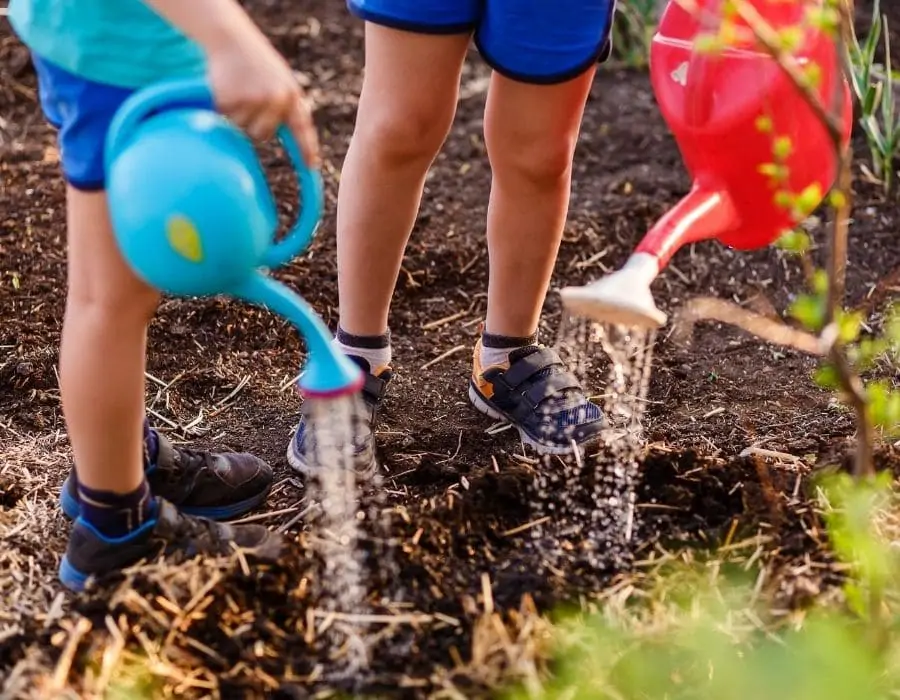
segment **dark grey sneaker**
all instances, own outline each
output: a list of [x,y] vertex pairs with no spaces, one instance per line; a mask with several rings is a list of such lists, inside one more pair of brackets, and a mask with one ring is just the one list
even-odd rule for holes
[[[158,455],[156,461],[147,467],[145,474],[153,495],[164,498],[186,514],[218,520],[235,518],[259,506],[266,500],[273,483],[273,472],[270,466],[259,458],[247,453],[214,453],[189,449],[174,445],[162,434],[154,433],[158,441]],[[62,510],[71,519],[76,519],[80,513],[76,473],[73,467],[63,485],[60,498]]]
[[568,455],[585,446],[599,442],[606,421],[600,407],[588,400],[579,381],[567,368],[554,349],[536,345],[528,346],[511,351],[508,362],[502,365],[483,367],[480,360],[481,339],[474,350],[473,369],[469,387],[469,399],[477,409],[495,420],[506,420],[517,429],[523,442],[542,454]]
[[[365,359],[353,356],[347,356],[365,371],[361,412],[354,417],[353,435],[354,447],[354,469],[363,478],[368,478],[378,469],[375,455],[374,432],[377,416],[393,374],[392,369],[388,366],[377,368],[373,371]],[[311,474],[316,469],[308,455],[309,402],[303,402],[300,413],[300,421],[287,448],[287,461],[294,470],[307,475]]]
[[189,558],[202,554],[215,556],[231,554],[236,547],[252,557],[265,561],[276,561],[283,550],[284,542],[281,536],[260,525],[230,525],[203,518],[184,515],[172,504],[161,498],[157,498],[156,515],[138,529],[121,538],[108,538],[80,518],[76,519],[59,571],[60,582],[72,591],[82,591],[90,577],[123,569],[145,559],[155,558],[161,554],[170,555],[180,554]]

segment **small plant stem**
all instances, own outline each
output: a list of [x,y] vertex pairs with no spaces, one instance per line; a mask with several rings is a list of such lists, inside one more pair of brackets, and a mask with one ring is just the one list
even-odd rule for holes
[[[851,215],[852,161],[852,148],[843,146],[841,139],[831,136],[839,168],[836,189],[840,196],[832,211],[833,220],[829,230],[828,265],[828,294],[826,312],[826,324],[832,328],[835,342],[830,344],[829,356],[836,370],[839,382],[856,415],[857,432],[854,465],[854,477],[857,481],[875,478],[873,455],[874,433],[866,390],[861,379],[846,357],[836,325],[837,316],[844,303],[849,220]],[[874,648],[881,652],[886,649],[889,636],[883,612],[884,590],[879,578],[869,581],[869,618]],[[839,75],[849,80],[848,72],[853,68],[842,61],[851,27],[853,0],[839,0],[840,23],[838,28],[836,61]],[[843,85],[838,80],[832,94],[831,116],[841,115],[843,103]]]
[[873,476],[872,446],[874,435],[865,387],[846,356],[835,325],[843,303],[845,292],[845,275],[848,245],[848,225],[851,208],[851,187],[852,183],[851,148],[843,145],[841,117],[843,112],[844,88],[842,78],[846,78],[849,69],[842,59],[850,21],[852,1],[840,0],[838,9],[840,17],[835,48],[838,78],[835,83],[831,98],[831,105],[827,108],[798,68],[790,53],[782,47],[777,33],[750,3],[739,1],[735,4],[736,11],[766,50],[793,83],[828,132],[838,165],[836,188],[839,198],[838,205],[833,207],[828,244],[828,292],[826,316],[823,332],[832,336],[828,345],[828,356],[835,368],[840,386],[856,415],[857,433],[854,475],[857,479]]
[[[826,326],[835,323],[844,302],[849,220],[851,213],[852,165],[852,151],[849,143],[845,148],[839,132],[830,134],[838,166],[836,190],[840,195],[832,213],[832,223],[829,229],[828,264],[828,294],[826,312]],[[856,415],[857,433],[854,475],[857,479],[870,478],[875,474],[872,453],[874,433],[865,386],[847,359],[842,344],[837,336],[830,345],[829,356],[836,370],[841,387],[851,404]],[[849,2],[841,1],[839,5],[840,21],[837,36],[836,59],[838,76],[848,79],[847,71],[851,70],[842,59],[844,55],[849,24],[852,20]],[[832,93],[831,118],[838,120],[843,110],[844,90],[842,80],[837,80]]]

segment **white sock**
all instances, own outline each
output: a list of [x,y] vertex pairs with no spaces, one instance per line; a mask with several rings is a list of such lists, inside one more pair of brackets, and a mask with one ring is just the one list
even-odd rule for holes
[[490,334],[485,332],[482,336],[480,355],[481,365],[485,367],[500,365],[507,363],[509,354],[518,349],[536,344],[537,340],[537,333],[524,337],[514,337]]
[[500,348],[486,347],[482,344],[480,351],[480,358],[482,366],[486,367],[505,364],[508,360],[509,353],[517,348]]
[[381,368],[390,365],[392,358],[392,351],[389,332],[379,336],[361,336],[349,334],[339,327],[334,342],[339,349],[346,354],[363,359],[368,363],[371,371],[376,371]]

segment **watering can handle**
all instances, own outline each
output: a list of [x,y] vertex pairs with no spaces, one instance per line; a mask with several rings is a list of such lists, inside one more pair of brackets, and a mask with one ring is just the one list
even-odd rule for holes
[[[215,102],[208,84],[202,79],[189,79],[165,82],[142,89],[126,100],[113,119],[106,139],[104,161],[108,173],[113,160],[126,145],[141,122],[155,112],[182,107],[198,107],[215,109]],[[322,213],[324,195],[321,176],[318,170],[308,168],[303,159],[298,145],[290,131],[284,124],[277,131],[278,138],[287,152],[297,174],[302,205],[298,219],[284,238],[267,251],[262,263],[265,267],[274,268],[284,264],[307,248],[315,235]]]

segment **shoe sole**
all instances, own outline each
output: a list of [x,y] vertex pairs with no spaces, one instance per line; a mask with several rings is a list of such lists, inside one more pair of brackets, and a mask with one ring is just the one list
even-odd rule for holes
[[66,556],[63,556],[58,573],[58,577],[61,583],[68,589],[73,592],[78,593],[84,590],[87,581],[89,577],[73,567]]
[[[178,506],[179,511],[187,515],[201,517],[217,521],[228,520],[241,516],[263,504],[271,491],[271,484],[262,492],[251,497],[235,503],[223,506],[204,507]],[[76,499],[72,497],[69,491],[69,477],[67,477],[60,492],[60,502],[61,510],[68,519],[74,521],[80,514],[80,505]]]
[[[480,412],[495,420],[505,421],[513,426],[518,432],[522,441],[541,455],[557,455],[562,456],[571,455],[576,451],[571,447],[562,447],[558,445],[548,445],[537,440],[531,436],[512,419],[509,415],[490,405],[477,389],[474,382],[470,381],[469,388],[469,398],[474,407]],[[576,446],[580,450],[599,441],[601,437],[597,437]]]
[[[322,471],[323,467],[313,467],[299,454],[293,448],[296,437],[296,429],[288,445],[286,453],[286,457],[288,464],[294,471],[306,476],[313,476]],[[373,451],[373,455],[368,465],[361,469],[357,468],[356,471],[357,475],[366,480],[372,477],[377,471],[378,466]]]

